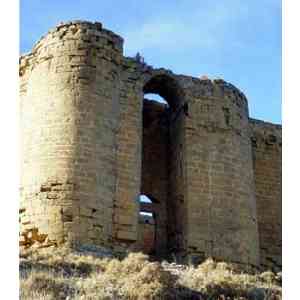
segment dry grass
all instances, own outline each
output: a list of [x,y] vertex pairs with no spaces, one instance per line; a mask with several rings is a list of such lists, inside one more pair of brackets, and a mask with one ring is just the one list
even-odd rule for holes
[[265,272],[260,274],[252,275],[240,272],[235,266],[225,263],[217,263],[210,258],[196,268],[190,268],[180,276],[179,283],[182,285],[198,291],[205,295],[209,299],[248,299],[277,300],[281,299],[281,277],[271,272]]
[[140,253],[130,254],[122,260],[114,258],[103,258],[85,254],[72,252],[66,249],[43,249],[45,250],[23,252],[20,256],[20,298],[26,300],[36,299],[41,300],[72,299],[76,300],[83,299],[128,299],[133,300],[156,299],[217,299],[222,300],[235,299],[276,300],[281,298],[280,278],[271,272],[254,275],[244,274],[235,269],[229,264],[215,262],[210,259],[197,267],[182,268],[174,273],[167,268],[165,264],[161,264],[157,262],[150,262],[147,256]]

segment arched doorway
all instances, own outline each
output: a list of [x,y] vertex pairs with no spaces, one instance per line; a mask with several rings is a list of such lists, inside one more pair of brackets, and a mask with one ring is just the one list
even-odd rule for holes
[[[142,151],[142,166],[141,193],[150,197],[150,199],[155,199],[152,204],[155,215],[155,236],[153,253],[159,258],[171,256],[179,254],[183,251],[184,245],[183,235],[184,237],[185,215],[183,165],[184,137],[183,126],[185,110],[184,109],[184,101],[181,89],[175,79],[168,75],[156,75],[146,82],[143,90],[145,97],[143,104],[143,128]],[[152,99],[147,99],[150,93]],[[153,94],[158,96],[153,97]]]

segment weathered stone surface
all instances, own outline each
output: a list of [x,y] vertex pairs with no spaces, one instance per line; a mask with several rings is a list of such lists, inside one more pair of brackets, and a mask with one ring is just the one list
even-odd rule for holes
[[[174,74],[170,70],[153,68],[142,61],[123,56],[123,39],[98,23],[76,21],[58,25],[37,43],[29,54],[20,57],[20,103],[21,111],[22,165],[20,223],[21,246],[39,245],[44,247],[64,243],[71,245],[91,245],[107,247],[119,251],[143,249],[145,240],[141,236],[141,231],[148,227],[149,238],[154,231],[153,250],[159,256],[172,255],[183,261],[200,261],[209,256],[216,258],[250,265],[279,268],[281,264],[281,146],[281,132],[279,126],[249,119],[247,99],[237,88],[221,79],[211,80],[206,77],[197,78]],[[139,194],[147,194],[153,201],[152,205],[154,220],[153,228],[139,222]],[[168,101],[168,106],[143,99],[146,93],[157,93]],[[147,242],[150,249],[150,237]]]
[[252,135],[251,135],[253,154],[255,181],[256,200],[258,223],[260,252],[261,264],[266,269],[272,269],[276,271],[281,270],[282,262],[282,205],[281,200],[282,194],[281,184],[282,162],[281,154],[282,140],[281,126],[268,123],[252,119],[250,121]]

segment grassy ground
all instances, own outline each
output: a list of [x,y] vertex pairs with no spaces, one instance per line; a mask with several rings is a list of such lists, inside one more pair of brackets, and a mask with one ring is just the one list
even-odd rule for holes
[[139,253],[130,254],[122,260],[114,258],[102,258],[87,253],[73,252],[67,249],[54,249],[41,249],[37,251],[29,250],[20,252],[20,299],[27,300],[40,299],[38,300],[81,299],[128,299],[133,300],[156,299],[211,299],[226,300],[233,299],[274,300],[281,299],[281,275],[269,272],[253,275],[243,273],[232,265],[224,263],[217,263],[210,259],[195,268],[191,267],[178,266],[174,264],[151,262],[146,255]]

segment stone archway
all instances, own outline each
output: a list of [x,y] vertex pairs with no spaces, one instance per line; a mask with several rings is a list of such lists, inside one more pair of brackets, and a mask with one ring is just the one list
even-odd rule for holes
[[151,195],[152,199],[157,199],[153,205],[155,212],[156,231],[154,251],[157,257],[166,257],[176,255],[183,251],[184,245],[185,218],[183,157],[184,145],[184,128],[183,123],[184,117],[184,99],[182,91],[177,81],[171,76],[167,74],[154,74],[144,85],[143,90],[144,94],[150,93],[159,95],[167,101],[168,105],[151,100],[144,99],[143,106],[143,124],[142,157],[141,194]]

